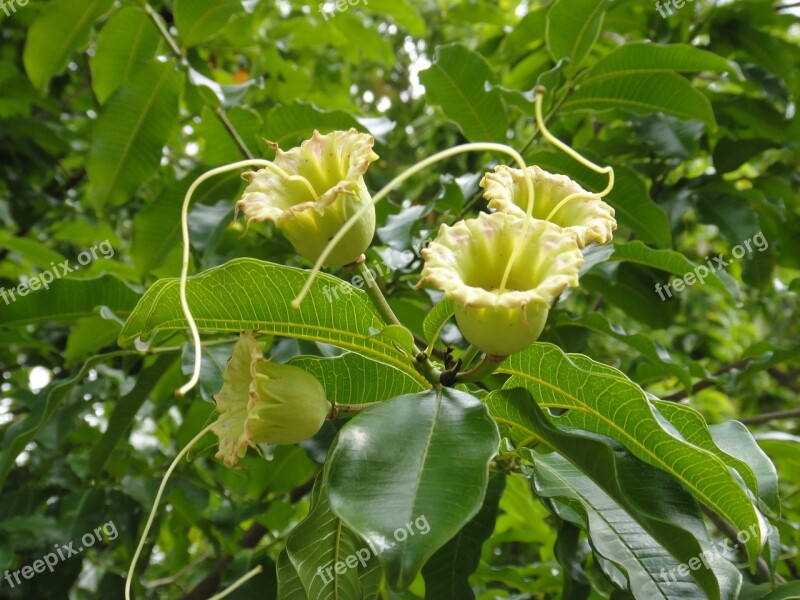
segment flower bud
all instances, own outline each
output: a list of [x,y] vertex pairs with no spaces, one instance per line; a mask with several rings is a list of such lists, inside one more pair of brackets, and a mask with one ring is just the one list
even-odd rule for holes
[[316,261],[330,240],[348,219],[366,204],[370,207],[348,231],[346,236],[335,246],[324,264],[329,267],[345,265],[356,261],[371,243],[375,232],[375,211],[364,181],[363,176],[370,164],[379,157],[372,151],[374,140],[372,136],[352,130],[322,135],[316,130],[311,139],[302,142],[300,146],[285,152],[274,146],[277,154],[272,166],[248,174],[250,181],[241,200],[236,203],[236,211],[243,210],[249,222],[271,220],[284,233],[298,253],[311,261]]
[[233,350],[232,355],[223,373],[223,387],[214,398],[220,416],[212,429],[219,439],[219,450],[215,457],[234,467],[244,455],[247,447],[261,443],[274,444],[293,444],[313,437],[321,428],[331,409],[323,388],[316,378],[298,367],[271,362],[263,357],[264,344],[256,341],[255,332],[242,333]]
[[[429,283],[456,301],[456,320],[465,338],[480,350],[492,355],[503,356],[522,350],[537,340],[544,326],[552,302],[568,285],[577,285],[578,271],[585,260],[573,236],[565,234],[563,229],[549,222],[531,219],[523,239],[523,232],[526,218],[498,211],[492,214],[481,213],[477,218],[461,221],[452,226],[442,225],[435,241],[421,252],[425,262],[420,283]],[[522,246],[511,270],[504,289],[500,288],[507,265],[517,244]]]
[[[536,166],[529,166],[528,170],[532,179],[534,190],[534,206],[532,216],[537,219],[551,221],[575,235],[580,249],[593,242],[604,244],[610,241],[617,226],[614,216],[614,209],[610,206],[598,195],[587,191],[569,177],[550,173]],[[502,212],[523,216],[527,214],[529,196],[523,170],[498,165],[493,173],[487,173],[481,181],[480,186],[485,189],[484,198],[489,201],[488,206]]]

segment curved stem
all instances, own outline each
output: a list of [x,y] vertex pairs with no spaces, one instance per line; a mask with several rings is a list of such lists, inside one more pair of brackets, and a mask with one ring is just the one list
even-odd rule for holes
[[468,368],[470,363],[472,362],[479,352],[478,348],[471,344],[464,352],[461,357],[463,367]]
[[[414,165],[393,179],[372,198],[371,204],[365,204],[346,222],[329,242],[315,263],[303,287],[297,296],[292,302],[292,306],[297,308],[307,294],[317,275],[333,249],[343,238],[356,222],[374,205],[384,198],[390,191],[410,177],[431,165],[442,160],[458,154],[475,151],[494,151],[511,156],[519,165],[526,175],[526,183],[531,199],[533,198],[533,184],[522,156],[515,150],[507,145],[487,142],[488,143],[469,143],[438,152]],[[532,202],[529,210],[532,211]]]
[[210,170],[197,178],[189,188],[185,196],[181,213],[181,225],[183,249],[181,274],[180,279],[180,303],[189,328],[191,332],[194,346],[195,358],[192,378],[175,393],[179,396],[183,396],[197,384],[200,378],[202,351],[199,331],[187,301],[186,291],[190,253],[190,248],[188,224],[188,210],[192,196],[199,186],[208,179],[220,174],[246,167],[258,166],[267,167],[272,164],[271,161],[260,159],[248,159]]
[[230,586],[218,594],[213,596],[208,600],[220,600],[228,595],[243,585],[252,578],[263,572],[263,567],[259,565],[253,569]]
[[[356,267],[366,284],[366,293],[378,310],[382,318],[387,325],[396,325],[406,328],[397,317],[380,289],[377,281],[366,266],[363,254],[356,263]],[[439,385],[441,373],[430,360],[427,353],[421,352],[415,341],[413,348],[415,357],[413,363],[414,368],[429,382],[435,385]]]
[[380,289],[378,282],[366,265],[363,254],[356,264],[356,268],[366,284],[366,292],[380,313],[385,322],[389,325],[403,325],[393,311],[391,307]]
[[[608,185],[603,191],[596,194],[592,194],[592,196],[604,197],[614,188],[614,172],[612,166],[601,167],[585,158],[572,148],[551,134],[545,124],[542,115],[542,102],[543,96],[546,92],[545,88],[541,86],[537,86],[535,93],[535,113],[537,124],[542,135],[546,139],[552,144],[567,154],[582,165],[600,174],[607,174],[609,179]],[[551,213],[551,215],[570,199],[579,196],[579,194],[574,194],[564,199]]]
[[477,382],[490,375],[495,372],[498,367],[507,359],[507,356],[499,356],[487,354],[476,367],[468,371],[460,373],[456,376],[456,383],[460,383]]
[[214,422],[199,432],[178,454],[168,468],[163,477],[152,506],[151,510],[129,568],[125,585],[125,600],[131,600],[131,586],[136,566],[155,518],[159,504],[172,473],[183,458],[196,443],[212,429]]

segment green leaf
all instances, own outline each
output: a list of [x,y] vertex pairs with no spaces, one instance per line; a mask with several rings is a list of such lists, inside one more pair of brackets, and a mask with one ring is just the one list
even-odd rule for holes
[[[535,440],[542,440],[577,467],[618,504],[651,536],[682,564],[702,555],[702,551],[708,548],[708,536],[697,505],[675,478],[646,464],[606,437],[587,431],[559,427],[548,418],[526,389],[505,389],[490,393],[485,401],[494,419],[507,429],[518,448]],[[738,586],[741,578],[736,570],[723,561],[714,561],[711,569],[693,570],[694,578],[710,598],[728,598]],[[521,451],[521,456],[530,456],[530,450]],[[652,495],[652,489],[657,489],[660,493]]]
[[477,515],[468,523],[448,542],[428,560],[422,570],[422,574],[425,580],[425,600],[474,600],[475,597],[467,578],[477,569],[480,561],[482,544],[491,536],[495,526],[499,503],[505,487],[505,474],[495,473],[490,476],[483,504]]
[[555,324],[559,327],[579,327],[607,335],[636,350],[650,361],[657,370],[665,375],[676,377],[683,385],[685,389],[690,390],[692,386],[692,380],[688,368],[674,360],[666,349],[654,341],[650,336],[643,334],[630,334],[620,327],[610,323],[606,317],[600,313],[589,313],[577,319],[571,319],[561,314]]
[[322,600],[361,600],[380,584],[380,571],[379,564],[372,551],[358,536],[348,529],[332,511],[328,502],[326,485],[321,477],[315,484],[312,494],[310,511],[306,518],[294,528],[286,541],[286,550],[307,597]]
[[365,357],[355,352],[348,352],[336,357],[328,358],[301,356],[291,359],[290,364],[300,367],[315,376],[320,382],[325,390],[327,399],[337,405],[360,404],[383,401],[398,395],[419,392],[423,386],[405,372],[394,367]]
[[565,56],[571,60],[567,68],[569,74],[575,73],[591,50],[598,38],[602,27],[606,9],[609,4],[608,0],[558,0],[552,4],[547,14],[545,34],[547,47],[553,59],[557,61]]
[[333,130],[347,130],[354,128],[362,132],[367,130],[358,121],[347,112],[340,110],[323,111],[312,104],[305,104],[301,102],[296,102],[290,105],[278,106],[271,109],[264,117],[264,126],[261,134],[267,139],[278,144],[284,151],[297,145],[300,141],[309,138],[315,129],[323,133],[327,133]]
[[122,325],[118,321],[100,316],[92,316],[78,320],[70,331],[64,353],[65,364],[70,365],[80,361],[88,355],[94,354],[106,346],[116,346],[116,341]]
[[331,508],[347,525],[376,549],[390,586],[399,590],[407,588],[428,559],[478,513],[485,495],[488,478],[488,463],[497,450],[499,442],[497,429],[482,403],[471,395],[453,389],[440,389],[394,398],[360,413],[342,428],[329,454],[326,474]]
[[665,271],[672,274],[682,277],[690,273],[695,273],[697,283],[702,283],[697,276],[696,268],[705,268],[709,273],[703,277],[704,281],[716,290],[728,295],[737,301],[739,297],[739,287],[731,288],[727,287],[725,282],[714,272],[709,270],[705,264],[698,266],[693,263],[682,254],[673,250],[653,249],[648,247],[640,241],[620,242],[614,241],[614,254],[608,260],[613,261],[626,261],[644,265]]
[[460,43],[437,47],[433,63],[428,69],[420,72],[419,77],[426,90],[426,97],[430,103],[441,107],[445,115],[459,126],[467,139],[473,142],[486,141],[505,141],[508,122],[504,105],[499,92],[493,88],[487,91],[486,84],[492,86],[497,83],[493,70],[484,58]]
[[738,73],[735,63],[731,63],[715,53],[699,49],[689,45],[677,44],[655,44],[648,42],[634,42],[623,44],[592,67],[580,81],[581,85],[594,84],[603,79],[664,73],[709,71]]
[[163,148],[173,128],[177,124],[179,95],[182,87],[183,75],[176,70],[174,60],[161,63],[153,62],[139,68],[129,83],[123,85],[108,102],[96,122],[86,165],[90,181],[90,196],[95,207],[99,212],[109,206],[117,206],[128,201],[131,195],[151,177],[160,164]]
[[[765,527],[757,510],[724,462],[712,453],[684,441],[662,427],[642,389],[629,380],[610,374],[605,366],[579,354],[580,367],[558,348],[549,344],[536,343],[524,351],[511,357],[498,370],[512,375],[503,388],[525,387],[543,408],[569,409],[558,421],[611,437],[622,444],[638,458],[670,474],[683,484],[695,498],[725,518],[740,532],[756,526],[756,532],[746,545],[752,566],[756,564],[764,539],[762,532]],[[598,364],[597,369],[586,369],[590,363]]]
[[426,316],[423,323],[423,330],[426,340],[430,343],[440,335],[442,329],[447,322],[454,314],[456,305],[454,300],[450,298],[444,298],[433,307]]
[[114,14],[105,25],[98,36],[95,52],[91,58],[92,88],[100,103],[104,104],[109,97],[121,84],[130,82],[135,72],[146,65],[154,56],[161,38],[157,28],[144,10],[133,6],[123,8]]
[[104,361],[129,354],[123,350],[102,355],[95,356],[89,359],[75,376],[68,380],[52,385],[46,392],[46,401],[33,404],[33,409],[27,417],[10,425],[4,433],[2,447],[0,451],[0,489],[1,491],[10,469],[17,457],[34,438],[41,429],[50,419],[75,386],[85,378],[91,370]]
[[[198,327],[202,330],[238,332],[248,330],[333,344],[345,349],[358,351],[405,372],[422,384],[427,384],[392,342],[375,335],[383,329],[382,321],[362,290],[355,289],[335,303],[329,302],[324,295],[325,290],[342,284],[340,279],[324,274],[318,276],[299,310],[292,308],[291,302],[304,284],[307,274],[304,270],[247,258],[237,259],[189,278],[187,286],[187,298]],[[148,336],[157,330],[183,330],[187,326],[179,301],[179,279],[162,279],[155,283],[146,293],[128,319],[120,335],[119,342],[123,347],[132,343],[135,338]]]
[[[690,575],[682,576],[676,573],[680,563],[662,546],[616,502],[577,468],[556,453],[542,454],[530,452],[536,470],[533,482],[535,494],[559,501],[552,504],[558,516],[586,529],[595,554],[613,563],[627,574],[628,588],[634,597],[665,600],[672,599],[691,599],[704,600],[709,597]],[[671,581],[668,575],[670,571],[676,574],[675,581]],[[568,510],[561,508],[565,504]]]
[[[382,18],[390,17],[395,23],[407,29],[411,35],[420,37],[425,35],[426,26],[425,21],[420,14],[418,6],[410,0],[369,0],[368,7],[376,12]],[[364,6],[367,7],[367,2],[364,2]]]
[[289,557],[287,549],[285,547],[278,557],[277,565],[278,597],[281,600],[308,600],[302,581],[297,570]]
[[[608,196],[603,199],[615,209],[616,220],[633,230],[642,241],[655,244],[660,247],[669,247],[671,243],[671,232],[666,212],[651,200],[644,181],[633,169],[614,164],[615,186]],[[537,151],[524,156],[528,164],[535,164],[546,170],[556,173],[563,173],[574,179],[586,189],[592,191],[600,191],[607,186],[607,176],[595,173],[577,162],[565,154],[547,151]],[[581,150],[583,154],[601,164],[605,164],[604,160]]]
[[562,111],[617,109],[642,114],[661,111],[683,119],[696,119],[704,122],[713,129],[717,127],[711,103],[705,95],[696,89],[683,77],[673,72],[651,73],[622,72],[607,74],[580,85],[561,106]]
[[244,10],[240,0],[175,0],[174,12],[175,22],[180,33],[185,47],[191,47],[209,38],[226,24],[233,15]]
[[40,92],[44,92],[53,76],[63,71],[72,53],[88,43],[93,24],[113,6],[113,0],[54,0],[45,5],[27,33],[23,59],[26,70],[32,83]]
[[[133,309],[140,295],[114,275],[104,275],[93,279],[58,279],[49,284],[49,289],[40,289],[36,291],[29,291],[25,297],[17,297],[15,301],[11,302],[0,311],[0,326],[20,325],[47,321],[62,322],[70,322],[81,318],[95,315],[98,307],[106,306],[118,315],[126,315]],[[5,296],[9,295],[11,291],[5,291]]]
[[133,389],[116,403],[103,436],[91,448],[89,455],[89,468],[92,478],[99,477],[112,452],[134,420],[137,413],[149,396],[162,377],[176,361],[178,355],[172,354],[160,355],[151,366],[146,367],[140,372]]

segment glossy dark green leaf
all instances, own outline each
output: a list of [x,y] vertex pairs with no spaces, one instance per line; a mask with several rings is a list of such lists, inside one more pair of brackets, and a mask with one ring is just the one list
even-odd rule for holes
[[[701,587],[689,575],[683,576],[676,573],[680,563],[618,504],[596,484],[582,473],[578,468],[556,453],[542,454],[530,452],[535,467],[534,488],[536,493],[547,498],[555,498],[569,505],[570,510],[558,510],[560,503],[553,504],[560,517],[583,527],[588,531],[589,540],[595,552],[621,569],[627,576],[627,585],[634,597],[665,600],[672,599],[690,599],[703,600],[708,597]],[[669,571],[675,573],[675,581],[670,580]]]
[[441,107],[445,115],[459,126],[467,139],[474,142],[485,141],[505,141],[508,122],[503,103],[498,90],[486,88],[496,83],[496,76],[484,58],[461,44],[453,44],[437,48],[433,63],[427,70],[420,72],[419,78],[426,90],[426,97],[430,103]]
[[485,495],[488,478],[488,463],[497,450],[499,442],[497,429],[483,404],[471,395],[450,388],[396,397],[361,413],[343,427],[329,455],[326,473],[331,508],[345,523],[377,551],[388,582],[393,588],[404,589],[409,586],[426,561],[478,513]]
[[480,561],[482,544],[491,536],[494,529],[500,499],[505,487],[505,475],[496,472],[490,476],[485,498],[482,507],[476,516],[468,523],[448,542],[429,559],[421,571],[425,581],[425,599],[430,600],[473,600],[475,596],[467,580],[477,567]]
[[360,538],[346,527],[330,509],[324,482],[321,477],[316,483],[312,492],[310,513],[291,533],[286,541],[286,550],[308,599],[327,600],[360,600],[377,589],[380,581],[380,571],[379,564],[372,551]]
[[[649,466],[602,435],[576,429],[559,427],[550,420],[526,390],[517,388],[493,392],[485,399],[491,414],[519,446],[541,439],[578,468],[617,503],[654,539],[679,561],[686,563],[707,548],[708,536],[698,507],[678,481],[664,472]],[[728,598],[728,594],[738,586],[740,579],[737,570],[719,560],[714,563],[715,571],[704,568],[694,571],[694,578],[710,598]],[[659,495],[650,494],[650,489],[659,489]],[[647,481],[649,486],[642,486],[641,481]]]

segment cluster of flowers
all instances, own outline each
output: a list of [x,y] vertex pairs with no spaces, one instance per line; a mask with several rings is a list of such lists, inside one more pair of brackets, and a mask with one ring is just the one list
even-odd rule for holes
[[[441,227],[436,239],[422,253],[424,265],[419,286],[428,283],[456,302],[456,320],[465,338],[482,352],[499,357],[524,349],[539,337],[552,304],[566,287],[577,285],[578,272],[584,261],[581,249],[591,243],[608,244],[616,227],[613,210],[599,195],[588,192],[566,176],[552,174],[532,165],[527,172],[501,165],[485,175],[480,184],[491,212]],[[273,221],[300,255],[314,262],[349,219],[359,215],[347,233],[333,248],[324,263],[328,268],[357,262],[370,244],[375,232],[375,209],[363,177],[371,163],[378,159],[373,150],[374,139],[353,129],[322,135],[318,132],[299,146],[286,152],[275,146],[276,158],[267,168],[246,174],[250,182],[236,207],[250,222]],[[247,448],[258,443],[294,443],[315,434],[331,408],[320,385],[312,376],[297,368],[266,362],[252,332],[241,336],[224,376],[224,387],[216,399],[220,417],[214,430],[220,438],[219,458],[234,466]]]

